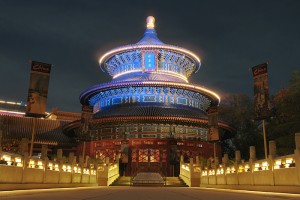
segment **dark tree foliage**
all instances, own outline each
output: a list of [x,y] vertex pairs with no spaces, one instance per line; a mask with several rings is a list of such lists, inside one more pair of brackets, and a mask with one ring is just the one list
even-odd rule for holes
[[273,110],[273,116],[270,120],[267,126],[268,140],[276,140],[277,150],[277,154],[280,155],[292,154],[295,148],[295,143],[294,139],[295,137],[295,133],[300,132],[300,71],[296,71],[292,73],[292,77],[287,88],[281,90],[272,98]]
[[263,142],[262,131],[257,121],[254,121],[253,99],[243,94],[229,94],[222,97],[222,101],[219,107],[219,119],[228,122],[236,128],[236,135],[232,139],[224,141],[222,143],[223,148],[226,153],[228,153],[231,158],[234,158],[234,150],[240,150],[241,152],[242,159],[249,160],[249,146],[256,146],[257,158],[263,158],[264,151],[263,150]]

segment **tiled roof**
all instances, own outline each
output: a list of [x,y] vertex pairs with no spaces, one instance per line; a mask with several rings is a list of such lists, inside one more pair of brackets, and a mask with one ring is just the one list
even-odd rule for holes
[[74,142],[72,139],[63,134],[62,129],[63,125],[69,122],[68,121],[45,119],[27,117],[13,116],[0,114],[0,122],[2,122],[3,140],[8,140],[12,139],[21,140],[22,138],[26,138],[31,139],[31,137],[34,120],[36,120],[36,124],[35,131],[36,129],[35,138],[35,143],[42,144],[56,145],[65,144],[69,144]]

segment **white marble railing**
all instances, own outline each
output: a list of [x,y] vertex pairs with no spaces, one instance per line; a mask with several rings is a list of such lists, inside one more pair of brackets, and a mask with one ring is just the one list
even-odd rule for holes
[[119,166],[118,162],[114,163],[109,163],[109,159],[106,159],[107,162],[103,164],[99,165],[98,166],[98,184],[102,186],[108,186],[114,182],[119,176]]
[[193,164],[193,162],[187,163],[183,163],[185,162],[181,161],[180,166],[180,173],[179,177],[189,186],[191,187],[195,187],[200,186],[200,181],[201,169],[198,163],[197,164]]
[[69,164],[61,162],[49,161],[47,158],[45,159],[30,158],[30,159],[3,152],[0,152],[0,183],[15,183],[13,184],[22,183],[43,183],[60,184],[62,183],[67,184],[74,183],[97,184],[97,171],[92,167],[89,168],[85,167],[80,167],[79,164]]
[[231,165],[220,165],[214,169],[205,169],[201,171],[201,184],[210,185],[276,185],[293,185],[295,186],[300,185],[300,173],[299,150],[295,150],[295,154],[279,157],[274,157],[270,156],[266,161],[266,159],[243,163]]

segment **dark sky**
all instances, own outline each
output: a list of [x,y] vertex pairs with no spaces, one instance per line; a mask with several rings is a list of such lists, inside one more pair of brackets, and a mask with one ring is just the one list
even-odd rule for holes
[[98,66],[98,60],[104,52],[116,47],[137,42],[143,36],[146,16],[153,15],[156,19],[156,29],[158,36],[164,43],[176,45],[189,49],[198,55],[202,61],[202,66],[197,74],[192,75],[189,81],[217,91],[221,96],[225,93],[242,93],[253,96],[253,87],[252,76],[249,67],[265,62],[269,62],[269,77],[271,94],[286,86],[293,70],[300,70],[300,0],[282,0],[247,0],[192,1],[186,0],[151,0],[147,1],[111,0],[74,0],[70,1],[56,0],[47,1],[43,0],[0,0],[0,99],[15,101],[26,101],[29,82],[30,67],[29,60],[34,60],[54,64],[51,75],[48,99],[48,110],[54,107],[67,111],[80,111],[79,94],[84,90],[93,85],[110,81],[110,76],[102,72]]

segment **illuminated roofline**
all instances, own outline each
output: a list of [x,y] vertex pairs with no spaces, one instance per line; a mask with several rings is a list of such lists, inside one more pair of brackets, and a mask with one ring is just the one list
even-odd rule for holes
[[186,83],[169,82],[155,81],[137,81],[129,81],[127,82],[109,83],[105,85],[102,85],[98,87],[94,87],[87,90],[80,94],[80,100],[82,104],[85,100],[86,102],[85,97],[90,94],[102,89],[113,87],[119,87],[131,85],[155,85],[174,86],[179,86],[188,88],[193,89],[197,91],[201,91],[205,92],[208,96],[210,95],[218,100],[218,105],[221,101],[221,100],[220,96],[216,93],[210,90],[203,87],[190,84]]
[[132,50],[148,48],[157,49],[173,50],[174,51],[186,54],[191,58],[195,61],[197,68],[195,72],[195,73],[199,70],[201,65],[201,61],[199,57],[197,55],[190,51],[186,49],[178,47],[171,45],[148,45],[143,44],[141,45],[129,45],[113,49],[104,54],[99,60],[99,64],[101,69],[103,70],[102,67],[103,66],[105,61],[109,59],[114,55],[120,53],[128,51],[132,51]]
[[25,115],[25,112],[12,111],[6,110],[0,110],[0,115],[2,113],[15,114]]
[[[155,72],[146,72],[148,73],[163,74],[174,76],[183,80],[187,83],[188,83],[188,82],[187,78],[183,75],[170,71],[162,70],[157,70],[160,72],[153,71]],[[114,76],[113,75],[113,79],[114,79],[123,75],[130,74],[128,73],[140,72],[144,72],[141,70],[131,70],[133,71],[128,71],[120,73]]]
[[132,70],[130,71],[122,72],[118,74],[117,73],[114,77],[113,75],[113,79],[114,79],[123,75],[136,72],[142,72],[142,70]]
[[170,71],[164,70],[158,70],[158,72],[150,72],[153,73],[161,74],[165,74],[169,75],[174,76],[183,80],[187,83],[188,83],[188,81],[186,77],[186,76]]
[[[3,104],[17,105],[22,105],[22,102],[18,102],[8,101],[0,100],[0,103]],[[25,104],[25,106],[26,106],[26,105]]]
[[[180,83],[175,83],[174,85],[184,86],[185,87],[192,88],[197,90],[201,90],[207,93],[208,93],[218,99],[218,103],[220,103],[221,100],[218,94],[214,92],[203,87],[193,85],[189,85]],[[141,83],[148,84],[166,84],[166,85],[169,83],[165,82],[146,82],[142,81]]]

